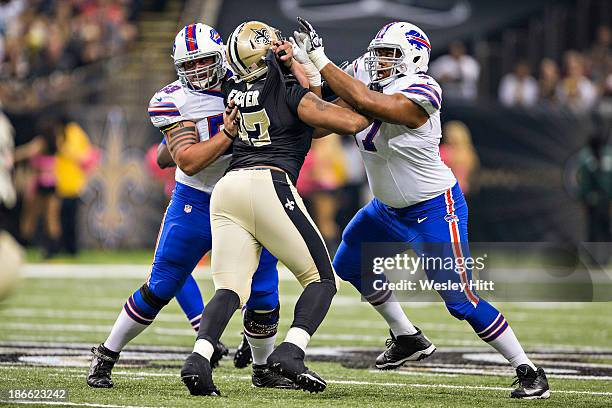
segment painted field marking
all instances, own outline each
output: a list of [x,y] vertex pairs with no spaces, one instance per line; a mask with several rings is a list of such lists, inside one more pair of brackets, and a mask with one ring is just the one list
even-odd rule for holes
[[[435,388],[450,389],[457,389],[461,390],[468,389],[478,391],[512,391],[514,388],[506,387],[480,386],[464,385],[438,384],[407,383],[391,382],[380,382],[352,380],[330,379],[325,381],[332,384],[347,385],[380,386],[391,387]],[[158,377],[179,378],[179,374],[169,373],[153,373],[141,371],[129,372],[131,371],[115,371],[113,374],[130,378],[145,377]],[[585,391],[575,390],[552,390],[551,393],[589,395],[596,396],[612,396],[612,392]],[[244,376],[228,374],[217,375],[217,378],[226,379],[251,380],[251,376]],[[59,369],[54,371],[71,372],[82,372],[82,370],[68,369]],[[12,368],[32,368],[29,366],[16,366]],[[382,375],[388,375],[387,373],[381,372],[376,372]],[[0,368],[6,368],[1,365]]]
[[16,400],[0,400],[0,403],[16,404],[33,405],[47,405],[66,406],[89,407],[112,408],[164,408],[162,407],[149,407],[143,406],[121,405],[98,404],[94,403],[78,403],[59,401],[38,401]]

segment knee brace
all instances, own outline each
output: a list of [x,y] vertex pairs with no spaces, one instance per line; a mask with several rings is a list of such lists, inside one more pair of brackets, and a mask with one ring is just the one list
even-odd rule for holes
[[267,312],[259,313],[253,310],[246,309],[243,321],[245,334],[250,337],[255,338],[266,338],[273,337],[277,332],[278,325],[280,314],[279,315],[280,308],[279,304],[274,310]]

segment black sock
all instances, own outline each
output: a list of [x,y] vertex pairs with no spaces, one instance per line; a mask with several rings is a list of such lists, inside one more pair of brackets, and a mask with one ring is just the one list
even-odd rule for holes
[[215,293],[212,299],[208,303],[203,312],[200,327],[198,334],[197,339],[204,339],[208,341],[214,346],[217,344],[229,321],[234,313],[238,308],[240,304],[239,296],[233,291],[226,289],[218,289]]
[[294,319],[291,327],[296,327],[301,328],[312,336],[319,326],[329,310],[333,297],[337,291],[334,281],[324,280],[323,281],[311,283],[306,287],[296,303],[294,314]]

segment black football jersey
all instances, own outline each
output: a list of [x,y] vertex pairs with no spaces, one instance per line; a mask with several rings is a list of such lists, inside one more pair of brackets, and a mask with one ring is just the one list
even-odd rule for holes
[[232,98],[238,107],[240,114],[239,136],[233,142],[233,154],[228,170],[264,165],[277,167],[285,171],[293,182],[296,183],[298,175],[311,144],[313,129],[298,118],[297,109],[302,98],[309,92],[293,79],[285,76],[273,52],[269,50],[266,60],[268,71],[265,78],[252,83],[236,82],[232,79],[225,81],[222,87],[226,106]]

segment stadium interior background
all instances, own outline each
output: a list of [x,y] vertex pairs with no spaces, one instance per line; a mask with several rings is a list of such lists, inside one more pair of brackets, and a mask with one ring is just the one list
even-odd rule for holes
[[[224,397],[211,401],[189,396],[178,374],[193,345],[195,331],[176,301],[172,301],[148,328],[124,350],[114,373],[114,390],[88,388],[85,380],[92,347],[105,339],[127,299],[148,275],[160,224],[174,185],[174,170],[159,170],[154,157],[162,136],[151,124],[146,107],[155,92],[177,78],[171,55],[174,36],[182,26],[198,21],[214,26],[225,40],[237,24],[250,19],[265,21],[289,36],[296,27],[296,15],[310,20],[323,38],[327,53],[338,65],[361,55],[380,27],[393,20],[410,20],[428,33],[433,47],[429,72],[443,87],[441,156],[457,176],[469,204],[469,238],[473,256],[480,249],[498,251],[485,264],[511,289],[484,295],[498,304],[530,358],[546,369],[553,393],[546,407],[612,407],[612,144],[612,0],[0,0],[0,406],[4,406],[8,387],[68,389],[69,401],[44,401],[49,405],[118,407],[183,406],[261,407],[457,407],[476,406],[517,407],[509,397],[514,369],[478,337],[469,325],[455,321],[439,298],[409,299],[401,307],[439,348],[431,358],[390,371],[375,370],[373,363],[385,346],[389,326],[349,283],[342,282],[328,315],[309,345],[307,364],[327,379],[330,387],[322,394],[253,389],[250,369],[235,369],[229,356],[214,373]],[[334,252],[346,223],[371,197],[361,158],[353,137],[331,136],[314,142],[297,185],[330,249]],[[286,268],[280,266],[280,336],[288,331],[301,287]],[[194,273],[205,302],[214,295],[208,257]],[[234,352],[242,339],[243,322],[237,312],[221,339]],[[19,280],[10,270],[21,252],[5,230],[27,249]],[[575,267],[584,260],[587,268]]]
[[[363,9],[353,1],[337,1],[347,12],[324,13],[325,1],[92,0],[0,0],[0,97],[3,116],[0,132],[14,136],[17,156],[13,174],[17,190],[16,206],[2,210],[1,225],[30,249],[29,257],[71,255],[82,249],[152,249],[172,184],[172,171],[160,171],[154,164],[154,151],[162,136],[150,123],[145,109],[153,92],[176,78],[169,52],[178,27],[196,20],[211,24],[226,38],[233,26],[246,19],[260,19],[273,24],[289,37],[297,15],[308,17],[319,28],[327,48],[338,64],[361,55],[378,27],[394,18],[412,21],[428,32],[434,47],[429,70],[444,88],[442,157],[458,177],[470,205],[470,239],[475,242],[555,242],[570,246],[582,241],[610,242],[610,203],[612,188],[609,172],[587,176],[591,157],[610,160],[609,124],[612,117],[612,3],[606,0],[558,1],[535,0],[493,1],[397,1],[398,9],[407,15],[386,16],[384,8]],[[341,231],[360,206],[370,198],[363,167],[352,137],[330,137],[315,143],[301,175],[299,187],[331,249],[337,245]],[[63,165],[50,170],[41,157],[55,157]],[[74,147],[79,154],[68,154]]]

